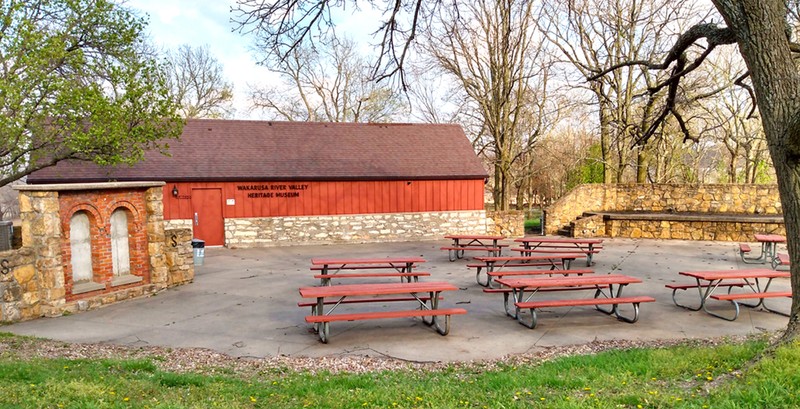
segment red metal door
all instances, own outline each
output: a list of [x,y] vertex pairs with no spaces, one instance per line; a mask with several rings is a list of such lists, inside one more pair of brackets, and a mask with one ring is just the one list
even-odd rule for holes
[[193,188],[191,192],[192,217],[194,237],[205,241],[205,246],[224,245],[224,224],[222,212],[222,194],[220,189]]

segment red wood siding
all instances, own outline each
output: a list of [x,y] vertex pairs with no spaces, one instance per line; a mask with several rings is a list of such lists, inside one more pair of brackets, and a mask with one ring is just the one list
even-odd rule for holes
[[[164,186],[164,219],[188,219],[192,218],[191,199],[191,189],[208,188],[222,188],[223,216],[229,218],[296,216],[417,212],[482,210],[484,182],[479,180],[416,180],[412,181],[296,182],[219,182],[197,183],[169,183]],[[173,186],[177,186],[179,193],[177,198],[172,195]],[[226,203],[231,199],[235,202],[232,206]]]

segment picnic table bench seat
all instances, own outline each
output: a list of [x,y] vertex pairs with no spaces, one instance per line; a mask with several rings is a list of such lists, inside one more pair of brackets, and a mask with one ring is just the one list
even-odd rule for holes
[[[554,263],[548,262],[528,262],[526,263],[507,263],[502,265],[502,267],[507,268],[530,267],[552,267]],[[467,264],[467,268],[476,268],[478,275],[482,269],[486,267],[486,263],[482,264]]]
[[[594,305],[597,310],[610,315],[616,312],[618,304],[632,304],[635,312],[631,318],[617,314],[618,319],[631,323],[637,322],[639,317],[639,304],[646,302],[655,302],[654,297],[644,296],[633,296],[631,297],[596,298],[574,299],[542,300],[522,302],[516,302],[515,307],[519,310],[524,310],[526,309],[530,311],[530,322],[526,321],[522,314],[517,313],[517,319],[520,324],[532,329],[536,327],[538,319],[536,310],[541,308],[583,306]],[[599,305],[614,305],[611,311],[599,308]]]
[[[426,321],[423,317],[428,317],[445,316],[445,322],[443,326],[437,325],[435,330],[442,335],[448,335],[450,326],[450,316],[466,314],[466,310],[462,308],[446,308],[442,309],[422,309],[381,311],[363,312],[339,314],[317,315],[310,315],[305,317],[305,321],[309,323],[326,325],[331,322],[342,321],[353,321],[377,319],[387,319],[400,318],[421,317],[426,325],[431,326],[435,321]],[[327,342],[327,329],[319,331],[320,336],[323,343]]]
[[786,297],[790,298],[792,295],[791,291],[783,291],[773,292],[748,293],[717,294],[711,295],[711,298],[719,300],[729,301],[745,299],[756,299],[773,298]]
[[[765,304],[765,299],[770,298],[791,298],[792,294],[791,291],[769,291],[767,292],[761,292],[726,294],[716,294],[709,296],[713,299],[723,301],[729,301],[734,305],[735,309],[734,315],[732,319],[721,317],[727,320],[733,321],[738,317],[740,310],[740,304],[752,308],[759,306],[763,307],[767,311],[788,317],[790,314],[770,308]],[[759,300],[759,303],[754,305],[740,302],[740,300],[746,300],[748,299],[754,299]]]
[[699,289],[707,288],[713,286],[714,288],[727,287],[729,294],[733,287],[738,287],[740,288],[748,284],[742,280],[741,282],[735,282],[719,283],[715,285],[709,284],[702,284],[698,285],[697,283],[685,284],[667,284],[665,287],[672,290],[672,301],[678,306],[693,311],[699,311],[703,306],[693,307],[679,303],[676,299],[676,294],[678,290]]
[[342,278],[346,279],[353,278],[394,278],[399,277],[401,282],[405,279],[409,282],[413,281],[418,281],[419,277],[426,277],[432,275],[428,272],[414,271],[416,272],[380,272],[348,273],[324,274],[318,274],[314,275],[314,278],[321,279],[324,284],[329,284],[331,279],[338,278]]
[[508,247],[508,244],[498,244],[494,246],[473,245],[457,246],[444,246],[439,249],[448,251],[448,258],[451,262],[464,257],[464,251],[484,251],[491,256],[498,256],[502,254],[503,247]]
[[[395,269],[399,268],[398,266],[386,265],[361,265],[354,264],[342,266],[343,265],[319,266],[314,266],[310,267],[310,271],[336,270],[348,270],[383,269]],[[416,268],[419,267],[415,265],[410,268]]]
[[549,270],[543,270],[504,270],[487,272],[488,275],[493,277],[516,276],[525,276],[548,275],[558,274],[566,276],[569,275],[574,275],[593,274],[595,270],[587,269]]
[[[483,293],[502,293],[504,298],[503,303],[507,316],[515,317],[516,312],[512,313],[511,304],[509,301],[510,297],[514,290],[508,287],[503,287],[499,288],[484,288]],[[598,286],[573,286],[569,287],[565,287],[543,288],[538,290],[538,292],[551,292],[570,291],[593,290],[598,290]]]
[[536,248],[531,248],[517,247],[509,249],[512,251],[519,252],[524,254],[531,253],[571,253],[594,254],[598,254],[602,248],[595,247],[591,250],[588,248],[566,247],[553,247],[543,248],[544,246],[540,246]]
[[[346,304],[373,303],[378,302],[411,302],[419,300],[419,301],[426,302],[430,301],[430,297],[423,297],[421,296],[417,298],[409,297],[396,297],[390,298],[386,297],[376,298],[349,298],[342,300],[324,300],[323,305]],[[315,301],[301,301],[297,303],[298,307],[311,307],[311,311],[312,315],[316,315],[318,303]],[[442,296],[437,297],[440,301],[444,299]]]
[[779,253],[773,258],[772,263],[772,269],[776,269],[780,266],[785,266],[789,267],[791,264],[790,258],[788,254],[784,253]]

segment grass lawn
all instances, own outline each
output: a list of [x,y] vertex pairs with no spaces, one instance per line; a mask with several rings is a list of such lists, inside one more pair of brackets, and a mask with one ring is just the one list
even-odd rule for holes
[[0,408],[427,408],[706,408],[766,408],[795,407],[800,401],[800,343],[783,347],[754,366],[745,368],[746,363],[765,348],[767,340],[756,339],[738,343],[721,343],[715,346],[690,342],[672,347],[605,351],[594,355],[572,356],[529,364],[489,366],[478,364],[459,364],[435,370],[410,370],[358,373],[299,372],[282,366],[248,373],[221,370],[177,373],[158,369],[163,357],[155,356],[137,359],[75,359],[31,357],[14,348],[16,336],[0,334],[4,347],[0,351]]

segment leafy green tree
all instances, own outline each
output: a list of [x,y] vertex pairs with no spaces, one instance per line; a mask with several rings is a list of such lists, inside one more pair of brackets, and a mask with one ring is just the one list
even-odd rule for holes
[[120,5],[106,0],[11,0],[0,3],[0,106],[0,187],[38,170],[66,159],[90,160],[102,165],[137,162],[146,149],[163,148],[159,140],[180,135],[183,121],[176,115],[177,105],[170,99],[163,72],[153,56],[144,51],[144,20]]

